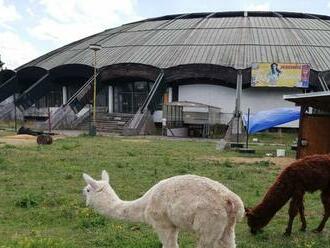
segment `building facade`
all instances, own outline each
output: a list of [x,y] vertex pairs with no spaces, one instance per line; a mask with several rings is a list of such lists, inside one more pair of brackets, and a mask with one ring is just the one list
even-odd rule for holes
[[[93,100],[92,88],[94,73],[94,55],[96,55],[97,79],[97,106],[107,113],[119,113],[133,116],[143,108],[150,110],[156,122],[161,122],[161,116],[162,103],[174,101],[189,101],[221,108],[223,113],[228,114],[228,121],[235,110],[235,101],[237,84],[239,77],[242,84],[241,110],[245,113],[249,107],[254,112],[279,107],[294,106],[282,99],[284,94],[302,93],[303,89],[282,87],[274,88],[251,88],[251,68],[253,63],[285,63],[308,64],[310,68],[310,86],[307,91],[317,91],[322,89],[322,84],[330,82],[328,72],[330,68],[330,17],[326,16],[300,13],[276,12],[249,12],[194,13],[159,17],[128,24],[102,32],[72,43],[46,54],[14,70],[0,71],[0,102],[2,102],[2,118],[13,109],[7,100],[15,94],[15,104],[23,114],[32,113],[31,109],[54,108],[54,115],[58,119],[68,113],[63,110],[67,105],[73,109],[73,119],[83,115],[79,111],[85,111]],[[102,49],[95,53],[89,48],[90,44],[100,45]]]

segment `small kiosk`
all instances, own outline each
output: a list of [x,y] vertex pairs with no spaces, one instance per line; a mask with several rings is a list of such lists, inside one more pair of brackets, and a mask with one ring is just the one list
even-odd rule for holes
[[301,106],[300,123],[299,128],[299,132],[297,152],[297,158],[302,158],[309,155],[318,154],[323,154],[330,153],[330,91],[324,91],[320,92],[316,92],[304,94],[288,95],[284,96],[284,99],[294,103],[298,106]]

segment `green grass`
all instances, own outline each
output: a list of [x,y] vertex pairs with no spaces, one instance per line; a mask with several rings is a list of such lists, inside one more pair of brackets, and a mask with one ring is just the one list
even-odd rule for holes
[[[210,157],[227,157],[240,155],[232,152],[221,152],[216,151],[214,142],[178,141],[169,141],[158,139],[125,139],[118,137],[80,137],[56,141],[50,146],[5,146],[0,149],[0,248],[8,247],[29,248],[49,247],[60,248],[102,247],[161,248],[157,237],[149,226],[137,223],[129,223],[105,218],[86,208],[81,192],[85,185],[81,173],[86,172],[98,179],[103,168],[109,172],[111,183],[121,198],[127,200],[135,199],[140,196],[161,179],[180,174],[190,173],[209,177],[222,183],[241,196],[246,206],[252,206],[259,202],[265,191],[271,184],[279,171],[279,168],[266,161],[250,164],[233,164],[228,160],[220,161],[206,159]],[[287,221],[287,206],[282,209],[260,235],[254,236],[250,235],[245,220],[237,225],[237,239],[238,248],[263,247],[271,248],[280,247],[318,248],[329,247],[330,221],[322,235],[313,234],[310,229],[318,224],[323,212],[318,193],[306,195],[306,212],[309,230],[305,233],[300,233],[298,219],[296,220],[292,236],[288,238],[282,237]],[[180,237],[180,247],[195,247],[195,238],[192,234],[184,233]],[[257,146],[258,150],[257,156],[261,156],[268,149],[273,151],[274,147],[266,148]]]

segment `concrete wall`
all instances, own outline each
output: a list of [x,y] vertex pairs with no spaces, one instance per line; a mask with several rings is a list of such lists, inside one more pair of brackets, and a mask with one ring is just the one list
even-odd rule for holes
[[[228,116],[224,116],[228,119],[230,114],[235,110],[235,98],[236,90],[231,88],[215,85],[209,85],[195,84],[193,85],[183,85],[179,86],[179,101],[189,101],[201,103],[221,108],[223,113],[228,113]],[[294,104],[287,101],[283,100],[283,95],[289,94],[302,93],[301,90],[294,88],[250,88],[242,90],[241,109],[246,114],[249,107],[252,113],[273,108],[286,107],[294,107]],[[298,121],[284,124],[283,127],[298,127]]]

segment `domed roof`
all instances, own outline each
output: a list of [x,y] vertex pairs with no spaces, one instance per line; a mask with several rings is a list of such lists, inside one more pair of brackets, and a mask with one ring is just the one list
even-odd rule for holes
[[44,55],[18,68],[18,70],[29,66],[36,66],[49,70],[55,67],[67,64],[80,64],[93,66],[93,53],[89,48],[89,44],[98,44],[103,47],[98,53],[98,68],[114,64],[127,63],[135,63],[149,65],[161,68],[167,68],[187,64],[212,64],[239,69],[249,68],[253,62],[309,63],[313,70],[320,71],[330,70],[330,17],[326,16],[299,13],[277,12],[221,12],[217,13],[199,13],[165,16],[131,23],[99,33],[72,43]]

